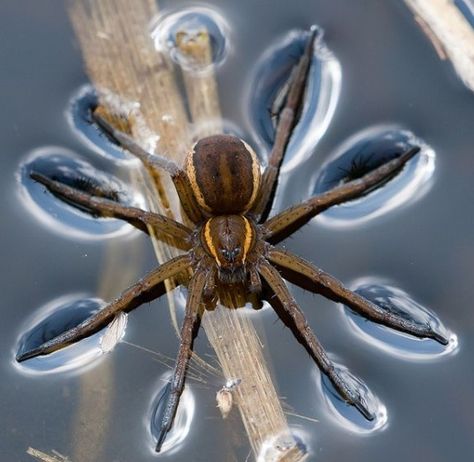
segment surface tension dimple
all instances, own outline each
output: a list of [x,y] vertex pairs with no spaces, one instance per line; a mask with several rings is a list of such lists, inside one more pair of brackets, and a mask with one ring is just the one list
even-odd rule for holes
[[337,227],[362,223],[385,214],[398,207],[414,202],[422,197],[429,189],[432,183],[435,161],[435,154],[433,149],[411,132],[395,125],[378,125],[366,129],[352,136],[340,145],[311,180],[311,188],[308,195],[320,194],[348,181],[354,180],[416,146],[421,148],[420,153],[407,163],[400,172],[383,184],[361,197],[338,206],[324,212],[318,217],[318,222],[325,225]]

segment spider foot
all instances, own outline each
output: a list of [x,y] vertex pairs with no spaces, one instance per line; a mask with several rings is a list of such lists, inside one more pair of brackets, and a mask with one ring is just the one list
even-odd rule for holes
[[113,143],[119,145],[121,144],[120,137],[120,132],[111,124],[103,117],[97,112],[92,112],[91,117],[92,121],[98,126],[100,133],[104,135]]
[[431,338],[444,346],[448,345],[449,343],[449,339],[439,332],[438,332],[430,325],[428,326],[431,331],[430,339]]
[[173,392],[173,379],[170,379],[166,385],[161,399],[162,403],[158,412],[157,419],[160,423],[159,431],[157,437],[157,441],[155,449],[156,452],[160,452],[168,434],[171,429],[179,400],[179,397],[175,389]]
[[21,362],[39,356],[46,355],[63,348],[77,341],[82,338],[81,333],[81,326],[85,328],[87,320],[71,329],[36,347],[21,353],[16,356],[16,361]]
[[371,421],[375,419],[375,414],[368,402],[366,398],[366,394],[364,391],[364,385],[357,379],[344,369],[333,366],[328,372],[327,374],[332,383],[341,397],[349,404],[355,407],[367,420]]

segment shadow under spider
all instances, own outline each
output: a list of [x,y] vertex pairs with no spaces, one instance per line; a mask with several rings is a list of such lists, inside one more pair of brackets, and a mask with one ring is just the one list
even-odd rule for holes
[[318,214],[331,207],[361,196],[398,173],[409,160],[419,152],[419,147],[414,147],[362,176],[289,208],[268,219],[283,157],[301,108],[317,30],[313,28],[309,34],[303,55],[293,69],[283,108],[279,114],[274,144],[263,172],[253,149],[239,138],[228,135],[216,135],[201,139],[187,157],[183,169],[164,157],[146,152],[129,136],[117,130],[101,117],[95,114],[95,120],[103,131],[116,143],[140,159],[151,172],[164,169],[171,176],[184,211],[193,224],[193,229],[163,215],[120,204],[109,195],[98,193],[96,184],[93,191],[81,190],[35,172],[31,172],[31,178],[42,184],[53,194],[76,207],[98,216],[119,218],[147,233],[149,225],[161,236],[172,238],[176,246],[187,252],[162,264],[127,289],[116,299],[75,327],[33,349],[18,354],[17,361],[51,353],[98,331],[111,321],[120,311],[129,311],[160,294],[165,280],[187,275],[190,268],[194,271],[188,282],[188,294],[179,350],[163,410],[156,450],[160,451],[163,442],[172,425],[184,386],[185,375],[192,352],[193,342],[200,325],[202,301],[215,302],[219,290],[234,284],[242,285],[249,294],[261,294],[263,282],[278,301],[278,312],[346,402],[354,406],[368,419],[374,418],[359,391],[331,361],[308,324],[303,313],[290,293],[283,277],[292,280],[295,275],[301,279],[295,282],[334,301],[342,303],[369,319],[415,336],[431,338],[445,345],[448,341],[430,325],[401,317],[387,311],[347,288],[338,280],[300,257],[274,246]]

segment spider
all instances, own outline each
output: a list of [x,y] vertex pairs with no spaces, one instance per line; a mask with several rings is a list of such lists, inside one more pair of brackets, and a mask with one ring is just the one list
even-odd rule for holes
[[161,288],[166,279],[184,276],[187,280],[188,292],[179,350],[165,403],[156,450],[160,451],[164,440],[172,425],[184,386],[186,371],[201,318],[205,311],[200,309],[203,302],[216,304],[219,289],[230,290],[239,283],[248,293],[262,294],[262,283],[269,288],[296,329],[298,338],[344,400],[355,407],[369,420],[374,417],[356,388],[331,361],[310,327],[283,279],[285,270],[299,276],[313,284],[313,290],[334,301],[340,302],[373,321],[420,338],[430,338],[447,345],[447,340],[430,325],[404,318],[385,310],[347,288],[338,280],[297,255],[275,246],[318,214],[331,207],[361,196],[384,182],[400,171],[407,162],[419,152],[420,147],[414,147],[362,176],[291,207],[267,219],[272,205],[281,163],[304,100],[304,93],[317,31],[311,30],[304,51],[292,73],[283,109],[279,115],[274,142],[267,164],[263,170],[255,153],[249,145],[235,136],[221,134],[200,139],[188,153],[183,168],[161,156],[148,153],[127,135],[117,130],[101,117],[95,116],[98,125],[113,141],[140,159],[149,170],[163,169],[171,175],[183,209],[192,223],[192,228],[159,214],[123,205],[112,196],[99,193],[96,185],[92,191],[83,190],[35,172],[31,172],[31,178],[42,184],[52,193],[68,203],[97,216],[119,218],[147,233],[150,226],[160,236],[172,237],[177,248],[185,250],[184,254],[171,259],[147,274],[113,301],[78,325],[33,349],[17,354],[18,361],[52,353],[96,332],[112,321],[119,312],[130,311],[142,304],[144,296]]

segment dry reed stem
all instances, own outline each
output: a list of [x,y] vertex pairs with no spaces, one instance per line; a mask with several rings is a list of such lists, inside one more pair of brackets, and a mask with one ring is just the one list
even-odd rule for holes
[[[126,0],[77,0],[70,3],[70,14],[75,31],[80,43],[89,76],[98,91],[100,103],[109,114],[117,115],[117,94],[120,98],[120,112],[131,107],[129,115],[132,135],[149,149],[153,148],[182,164],[189,143],[188,122],[182,99],[177,89],[172,67],[167,58],[155,50],[149,32],[150,21],[158,14],[154,0],[135,0],[132,9]],[[233,310],[220,308],[211,313],[205,313],[203,321],[204,328],[223,368],[226,377],[239,377],[243,379],[236,392],[239,407],[254,453],[258,454],[263,443],[276,434],[283,434],[290,438],[285,417],[265,363],[258,338],[250,321]],[[212,70],[197,76],[185,70],[184,79],[193,120],[201,128],[200,135],[219,132],[222,128],[216,85]],[[166,174],[154,179],[154,189],[148,181],[138,180],[147,191],[148,200],[152,209],[165,214],[179,218],[180,213],[179,204],[172,185]],[[179,43],[183,50],[203,60],[210,60],[209,42],[205,33],[204,40],[186,47],[186,42]],[[177,251],[153,238],[153,244],[159,261],[163,262],[175,255]],[[293,445],[276,460],[291,462],[303,460],[303,456]],[[160,135],[155,146],[150,146],[150,132]],[[138,115],[141,124],[135,123]],[[133,106],[139,102],[139,109]],[[203,129],[202,122],[208,123]]]
[[[242,380],[234,391],[242,418],[255,455],[259,453],[264,443],[276,435],[286,435],[286,439],[290,442],[287,448],[281,450],[281,458],[275,460],[291,462],[303,460],[304,456],[296,446],[290,434],[284,413],[264,358],[262,346],[252,323],[242,311],[226,308],[242,306],[237,295],[223,293],[221,301],[225,306],[219,304],[216,310],[205,314],[202,323],[209,340],[217,355],[225,376],[228,380],[237,379]],[[221,116],[218,100],[217,89],[211,65],[211,53],[209,37],[205,31],[200,32],[197,37],[187,38],[183,30],[178,41],[178,46],[182,54],[187,56],[193,64],[201,70],[197,73],[184,69],[183,73],[192,118],[197,127],[198,136],[208,136],[222,131]]]
[[446,56],[450,59],[457,73],[467,87],[474,91],[474,29],[455,4],[450,0],[405,0],[405,2],[414,13],[417,21],[433,44],[438,54],[442,60]]

